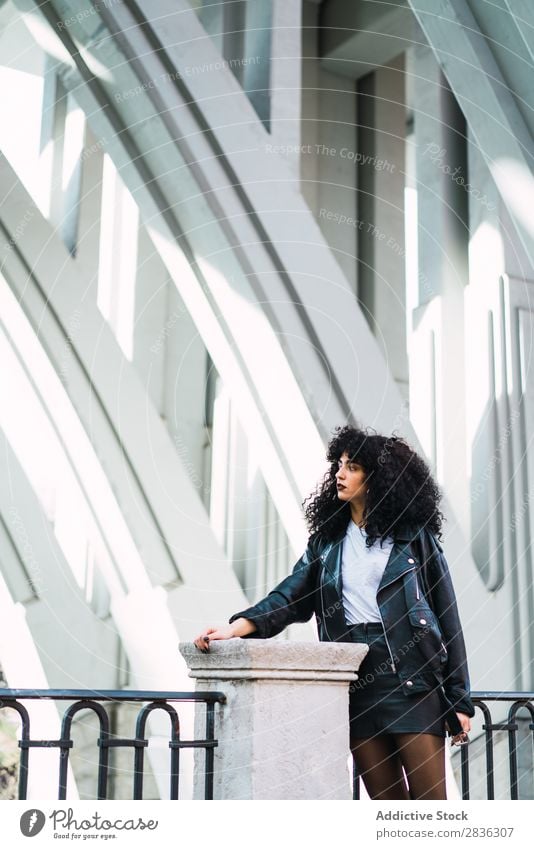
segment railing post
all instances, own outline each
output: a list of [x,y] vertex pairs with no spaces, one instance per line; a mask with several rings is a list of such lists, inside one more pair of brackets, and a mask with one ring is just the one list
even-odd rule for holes
[[[198,690],[217,690],[225,693],[227,702],[215,707],[215,735],[213,788],[215,799],[348,799],[352,797],[349,757],[348,687],[368,650],[366,645],[347,643],[303,643],[272,640],[234,639],[226,641],[213,641],[209,653],[203,653],[191,643],[179,644]],[[204,798],[204,753],[196,752],[194,798]],[[205,705],[196,705],[195,738],[203,736],[206,726]]]

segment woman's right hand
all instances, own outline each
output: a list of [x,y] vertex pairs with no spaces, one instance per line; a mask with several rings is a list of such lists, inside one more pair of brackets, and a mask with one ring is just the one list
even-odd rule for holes
[[229,625],[217,628],[209,627],[203,630],[193,641],[196,647],[205,652],[209,651],[209,643],[213,640],[224,640],[244,636],[256,630],[254,623],[247,619],[241,617]]

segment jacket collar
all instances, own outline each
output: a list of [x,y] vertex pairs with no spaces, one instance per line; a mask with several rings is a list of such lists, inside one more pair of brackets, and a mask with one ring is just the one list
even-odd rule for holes
[[[417,530],[406,528],[395,533],[393,545],[377,592],[385,586],[394,581],[403,573],[415,567],[415,563],[410,563],[408,559],[414,559],[411,544],[413,540],[417,535]],[[345,530],[333,541],[326,543],[320,557],[336,586],[340,597],[342,590],[342,572],[341,568],[343,544],[346,532]]]

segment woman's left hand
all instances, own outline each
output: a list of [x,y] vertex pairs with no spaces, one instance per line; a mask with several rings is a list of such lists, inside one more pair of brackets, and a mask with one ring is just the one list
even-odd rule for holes
[[471,730],[471,722],[469,716],[461,712],[457,712],[457,716],[461,724],[463,731],[467,733]]

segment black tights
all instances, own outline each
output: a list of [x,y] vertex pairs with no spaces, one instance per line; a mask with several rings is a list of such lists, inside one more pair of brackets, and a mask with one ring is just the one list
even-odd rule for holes
[[[362,778],[370,798],[382,800],[446,799],[445,766],[445,742],[443,737],[426,733],[399,733],[395,734],[383,734],[367,738],[352,738],[351,748],[358,772]],[[407,788],[403,773],[403,767],[409,784]]]

